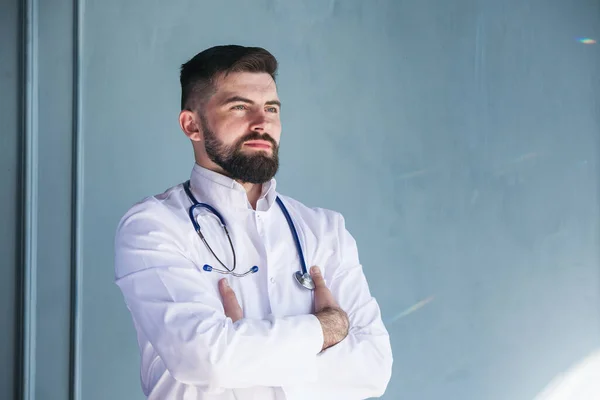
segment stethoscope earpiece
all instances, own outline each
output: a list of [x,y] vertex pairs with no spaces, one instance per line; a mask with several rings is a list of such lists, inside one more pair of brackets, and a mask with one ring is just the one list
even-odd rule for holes
[[216,269],[211,266],[207,264],[205,264],[202,269],[207,272],[209,272],[213,271],[225,274],[230,274],[237,277],[242,277],[246,275],[255,273],[259,270],[258,266],[254,266],[251,268],[246,272],[242,274],[238,274],[233,272],[233,268],[231,271],[224,271],[217,269]]

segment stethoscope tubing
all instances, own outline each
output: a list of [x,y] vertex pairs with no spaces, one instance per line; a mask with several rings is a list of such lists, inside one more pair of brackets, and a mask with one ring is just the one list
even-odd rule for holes
[[[183,185],[185,192],[192,204],[188,211],[189,218],[193,225],[194,229],[201,240],[209,250],[225,271],[213,267],[207,264],[203,266],[203,270],[208,272],[213,271],[223,274],[229,274],[236,277],[243,277],[247,275],[258,271],[258,267],[254,266],[244,273],[238,273],[234,272],[236,267],[236,253],[224,219],[220,213],[213,207],[208,204],[198,202],[192,193],[190,187],[190,181],[188,180]],[[206,208],[218,218],[222,227],[224,230],[228,239],[233,256],[233,267],[230,269],[222,262],[212,249],[201,231],[201,227],[194,216],[194,211],[198,208]],[[312,290],[314,285],[307,269],[302,248],[297,230],[289,213],[279,196],[277,196],[276,201],[286,220],[292,234],[299,257],[301,266],[301,271],[297,271],[294,275],[299,284],[308,289]]]

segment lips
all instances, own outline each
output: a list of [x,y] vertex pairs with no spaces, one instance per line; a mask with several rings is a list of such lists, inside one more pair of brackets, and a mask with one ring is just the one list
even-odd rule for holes
[[262,149],[271,149],[272,147],[271,143],[264,141],[249,141],[243,144],[246,146],[248,146],[253,148]]

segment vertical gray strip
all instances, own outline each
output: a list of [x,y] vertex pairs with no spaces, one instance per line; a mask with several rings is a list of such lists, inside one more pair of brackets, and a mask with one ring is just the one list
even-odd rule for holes
[[82,41],[83,1],[74,0],[73,15],[74,20],[73,27],[73,103],[72,154],[72,192],[71,267],[71,369],[70,400],[81,400],[81,341],[82,321],[81,308],[82,294],[81,254],[82,236],[83,184],[83,143],[81,131],[82,103],[81,67]]
[[19,80],[18,84],[19,96],[19,115],[18,138],[19,142],[18,167],[18,221],[17,225],[18,243],[18,249],[16,249],[16,256],[17,290],[16,294],[17,308],[15,324],[17,328],[15,346],[16,350],[15,370],[15,379],[14,398],[18,400],[23,400],[25,391],[25,339],[24,335],[25,329],[25,225],[25,192],[26,134],[25,130],[26,124],[25,112],[27,108],[26,87],[27,74],[26,70],[27,60],[26,42],[27,38],[27,3],[22,0],[19,4],[19,21],[20,25],[19,36]]
[[27,0],[24,11],[24,93],[24,117],[23,126],[24,130],[23,181],[24,196],[23,221],[23,301],[23,326],[22,395],[23,400],[35,400],[35,371],[36,337],[37,243],[38,178],[37,173],[38,151],[38,87],[37,58],[38,52],[37,43],[37,0]]

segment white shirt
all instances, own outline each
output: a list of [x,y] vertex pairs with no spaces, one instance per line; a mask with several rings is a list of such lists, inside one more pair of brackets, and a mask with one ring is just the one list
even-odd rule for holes
[[[115,241],[115,262],[116,284],[120,287],[136,328],[141,356],[141,383],[147,399],[216,400],[284,399],[291,400],[348,400],[382,396],[391,377],[392,356],[389,337],[381,318],[379,306],[370,293],[358,256],[356,244],[339,213],[319,208],[310,208],[291,198],[278,195],[286,206],[297,229],[308,267],[318,265],[337,302],[348,314],[350,322],[349,334],[342,342],[321,352],[324,334],[318,320],[313,314],[313,292],[301,287],[292,276],[301,266],[291,231],[281,210],[275,201],[277,195],[275,178],[265,184],[255,210],[250,206],[244,188],[234,180],[194,164],[190,180],[192,192],[198,201],[214,206],[225,219],[237,256],[237,273],[244,272],[256,264],[258,272],[240,278],[202,270],[204,264],[223,269],[197,235],[187,213],[191,204],[181,184],[141,201],[128,210],[119,223]],[[213,217],[201,213],[197,219],[204,235],[218,257],[231,269],[233,263],[232,252],[223,230]],[[227,276],[245,316],[235,323],[225,316],[217,281]]]

